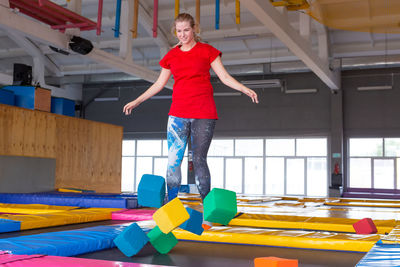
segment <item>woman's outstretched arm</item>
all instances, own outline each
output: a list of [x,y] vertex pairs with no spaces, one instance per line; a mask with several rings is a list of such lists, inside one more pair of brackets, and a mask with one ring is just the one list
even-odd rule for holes
[[140,104],[156,94],[162,90],[168,81],[171,75],[171,71],[168,69],[162,68],[159,76],[156,82],[151,86],[142,94],[139,97],[132,101],[128,103],[124,106],[123,111],[126,115],[130,115],[133,109],[140,105]]

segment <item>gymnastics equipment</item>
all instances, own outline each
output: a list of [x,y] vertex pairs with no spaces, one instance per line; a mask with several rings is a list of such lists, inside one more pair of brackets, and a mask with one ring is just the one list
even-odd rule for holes
[[148,174],[144,174],[141,179],[138,188],[138,204],[142,206],[149,207],[160,208],[162,205],[165,198],[165,179],[161,176],[154,175]]
[[162,232],[158,226],[157,226],[151,230],[147,235],[152,245],[159,253],[163,254],[167,254],[178,242],[178,241],[172,232],[165,234]]
[[160,208],[153,214],[153,218],[159,228],[163,233],[167,234],[190,218],[190,216],[185,208],[179,198],[175,198]]
[[136,255],[146,244],[149,240],[149,239],[144,231],[135,223],[133,223],[122,231],[122,233],[117,236],[114,240],[114,243],[122,253],[128,257],[130,257]]
[[190,218],[181,225],[180,228],[193,233],[197,235],[201,235],[202,234],[204,229],[203,230],[202,224],[203,214],[200,212],[193,209],[187,207],[186,209],[190,216]]
[[368,218],[364,218],[353,224],[353,227],[357,234],[375,234],[377,233],[377,229],[372,219]]
[[275,257],[260,257],[254,259],[254,263],[255,267],[298,267],[298,260],[296,259],[287,259]]
[[213,188],[208,194],[205,198],[203,202],[204,212],[204,219],[207,221],[221,224],[226,225],[233,219],[237,212],[237,204],[236,193],[232,191],[217,188]]

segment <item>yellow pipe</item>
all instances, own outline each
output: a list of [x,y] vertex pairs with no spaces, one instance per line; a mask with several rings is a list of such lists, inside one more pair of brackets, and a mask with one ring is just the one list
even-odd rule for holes
[[240,0],[236,0],[236,9],[235,7],[236,13],[236,24],[240,24]]
[[137,38],[138,19],[138,12],[139,4],[139,0],[135,0],[134,3],[134,16],[133,25],[132,34],[132,38]]
[[200,0],[196,0],[196,23],[199,31],[200,23]]
[[179,11],[180,1],[179,0],[175,0],[175,18],[179,15]]

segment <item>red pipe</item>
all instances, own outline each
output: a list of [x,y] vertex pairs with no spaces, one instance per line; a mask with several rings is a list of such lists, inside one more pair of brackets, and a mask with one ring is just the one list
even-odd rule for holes
[[153,37],[156,38],[157,38],[158,21],[158,0],[154,0],[153,15]]
[[99,35],[101,34],[102,18],[103,1],[104,0],[99,0],[98,11],[97,23],[97,27],[96,34]]

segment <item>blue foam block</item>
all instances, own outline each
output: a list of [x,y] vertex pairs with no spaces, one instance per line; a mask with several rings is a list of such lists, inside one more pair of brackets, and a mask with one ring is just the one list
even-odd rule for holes
[[144,174],[141,179],[138,188],[138,204],[142,206],[149,207],[160,208],[163,204],[165,196],[165,179],[161,176],[146,174]]
[[1,104],[14,105],[15,103],[15,96],[13,92],[9,90],[1,89],[0,90],[0,102]]
[[125,228],[123,232],[114,239],[114,243],[123,254],[129,257],[136,255],[145,245],[149,240],[146,233],[135,223],[134,223],[129,226],[130,227]]
[[190,193],[190,189],[189,185],[181,185],[179,189],[179,192],[184,193]]
[[179,226],[180,228],[188,231],[193,233],[197,235],[201,235],[202,234],[204,229],[203,230],[202,224],[203,218],[203,214],[200,212],[193,209],[187,207],[186,209],[190,216],[190,218],[184,222],[184,223]]
[[6,87],[2,87],[2,89],[5,89],[13,92],[15,96],[15,106],[31,109],[34,109],[35,95],[35,87],[33,86],[4,86]]
[[[6,219],[0,219],[0,233],[11,232],[16,231],[20,231],[21,227],[20,228],[21,224],[19,221],[17,221]],[[1,247],[0,249],[1,251]]]
[[55,97],[51,97],[51,112],[57,114],[70,116],[75,117],[75,101],[68,99]]

